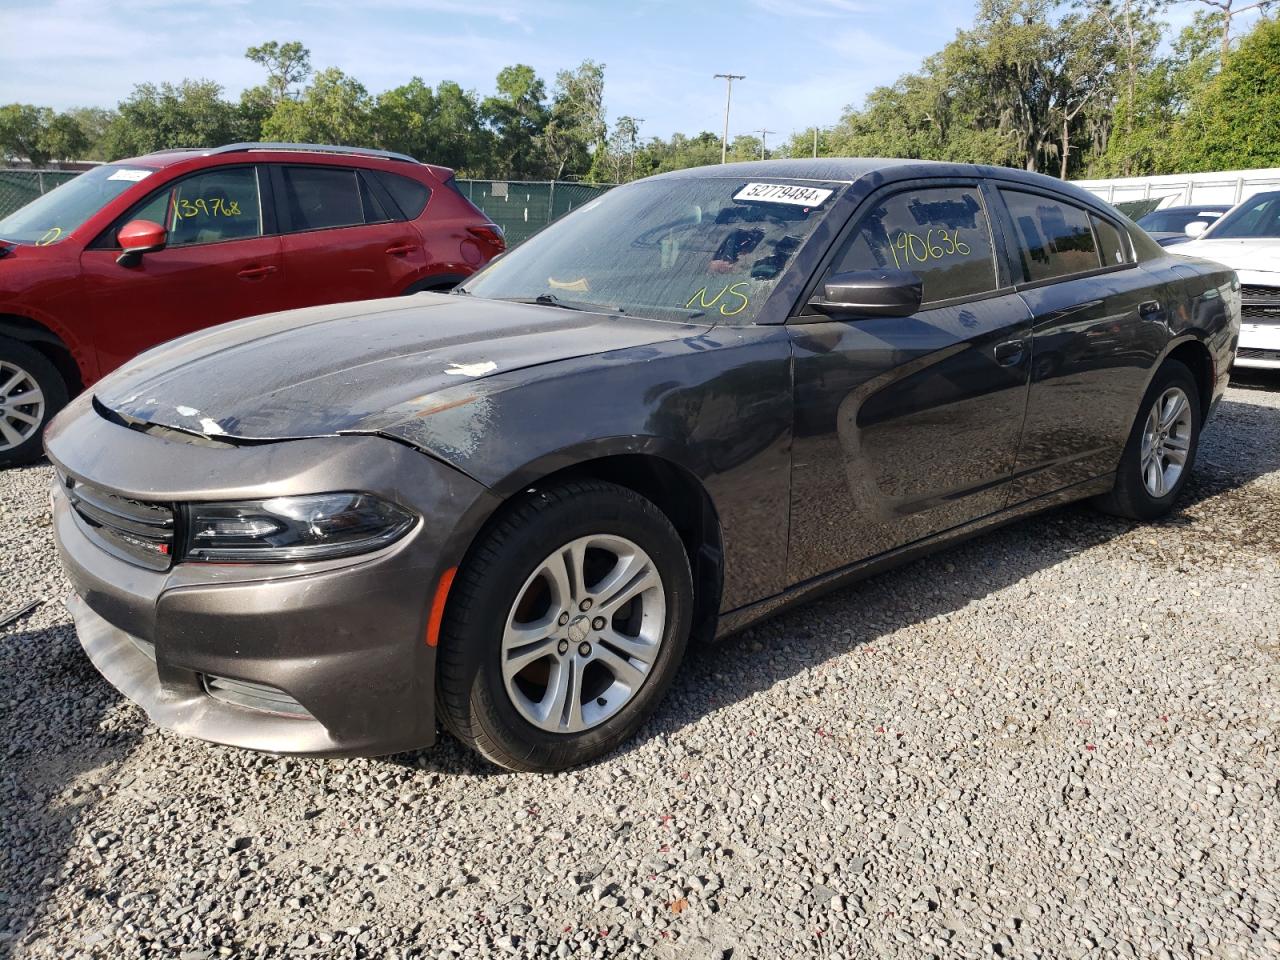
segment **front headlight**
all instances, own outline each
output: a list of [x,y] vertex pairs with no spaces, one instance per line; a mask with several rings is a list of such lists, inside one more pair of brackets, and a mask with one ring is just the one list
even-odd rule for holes
[[346,492],[283,497],[268,500],[195,504],[186,507],[186,531],[184,560],[201,562],[269,562],[329,559],[372,551],[394,542],[414,525],[413,514],[367,493]]

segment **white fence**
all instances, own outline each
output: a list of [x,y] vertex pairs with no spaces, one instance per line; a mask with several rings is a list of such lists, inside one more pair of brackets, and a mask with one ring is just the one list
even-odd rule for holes
[[1280,167],[1262,169],[1073,181],[1076,185],[1111,203],[1157,198],[1161,199],[1160,207],[1202,204],[1235,204],[1259,192],[1280,189]]

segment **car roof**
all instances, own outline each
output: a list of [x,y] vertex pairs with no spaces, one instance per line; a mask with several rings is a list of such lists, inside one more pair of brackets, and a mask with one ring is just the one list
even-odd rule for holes
[[368,148],[326,144],[263,142],[243,142],[214,147],[187,147],[167,149],[113,162],[161,169],[187,161],[203,158],[252,154],[273,154],[314,161],[318,159],[379,161],[419,168],[425,167],[444,180],[453,175],[453,170],[438,165],[420,162],[409,155]]
[[953,162],[897,158],[823,157],[737,162],[677,170],[646,178],[652,180],[699,178],[723,178],[736,179],[758,177],[849,183],[876,174],[886,182],[924,177],[995,178],[1056,191],[1106,209],[1105,201],[1073,184],[1053,177],[1014,168]]

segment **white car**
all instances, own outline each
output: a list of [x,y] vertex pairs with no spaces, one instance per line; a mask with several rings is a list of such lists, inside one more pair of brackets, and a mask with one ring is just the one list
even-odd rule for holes
[[1242,287],[1242,321],[1236,365],[1242,367],[1280,369],[1280,190],[1257,194],[1239,204],[1207,228],[1198,221],[1187,225],[1186,232],[1195,239],[1170,248],[1170,253],[1211,259],[1236,270]]

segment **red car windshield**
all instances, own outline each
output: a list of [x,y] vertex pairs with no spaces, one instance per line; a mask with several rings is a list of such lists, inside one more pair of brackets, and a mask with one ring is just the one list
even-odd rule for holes
[[0,240],[37,245],[46,245],[58,242],[80,226],[107,203],[156,171],[144,167],[117,165],[104,165],[93,169],[42,195],[0,221]]

